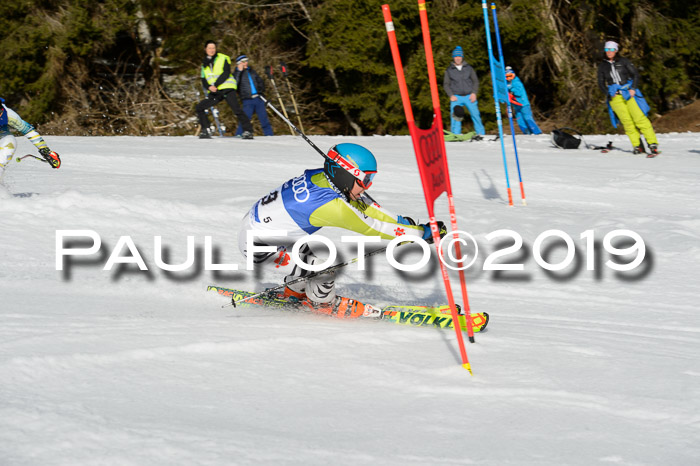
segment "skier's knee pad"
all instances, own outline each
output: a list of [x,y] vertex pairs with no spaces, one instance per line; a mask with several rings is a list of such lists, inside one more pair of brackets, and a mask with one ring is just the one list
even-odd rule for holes
[[11,161],[14,154],[17,146],[16,142],[16,138],[12,135],[8,135],[1,138],[0,141],[0,167],[4,167]]
[[332,302],[336,295],[335,289],[334,274],[330,273],[331,274],[322,274],[306,280],[306,285],[305,289],[307,297],[313,302],[318,303],[327,303]]
[[1,180],[8,163],[11,161],[16,149],[16,138],[12,135],[8,135],[1,138],[0,141],[0,178]]

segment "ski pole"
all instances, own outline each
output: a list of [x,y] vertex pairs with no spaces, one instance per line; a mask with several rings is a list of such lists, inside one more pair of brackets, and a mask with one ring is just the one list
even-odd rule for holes
[[[352,264],[360,260],[361,257],[357,257],[350,260],[330,267],[321,271],[313,272],[311,274],[301,277],[299,277],[271,288],[265,290],[254,295],[237,300],[232,299],[231,303],[221,307],[223,308],[229,305],[235,307],[238,303],[253,299],[260,296],[268,295],[289,285],[321,275],[331,273],[339,269]],[[386,246],[367,253],[361,258],[367,258],[381,253],[387,250],[388,246]],[[413,241],[405,241],[398,246],[402,245]]]
[[[521,197],[523,205],[527,205],[524,190],[524,184],[522,180],[521,171],[520,167],[513,120],[513,115],[512,106],[509,99],[506,99],[507,110],[514,148],[515,157],[519,180],[520,185]],[[494,21],[494,30],[496,38],[499,55],[499,59],[501,63],[502,76],[504,83],[507,83],[505,73],[505,62],[501,44],[500,36],[495,3],[491,3],[491,7]],[[507,92],[507,84],[506,85],[506,94]]]
[[497,78],[496,78],[494,61],[490,29],[490,23],[487,8],[487,3],[483,1],[482,6],[485,25],[485,33],[486,35],[490,69],[492,82],[495,108],[499,133],[499,137],[501,144],[502,156],[504,167],[507,186],[507,190],[509,206],[513,206],[512,193],[510,185],[505,149],[503,138],[503,127],[499,102]]
[[283,102],[279,91],[274,79],[273,75],[272,66],[266,66],[265,71],[268,78],[272,84],[279,102],[281,108],[284,113],[284,119],[289,125],[291,134],[295,136],[294,130],[288,117],[286,109]]
[[295,98],[292,89],[290,81],[288,77],[287,69],[285,64],[283,61],[280,65],[282,73],[286,81],[295,112],[296,113],[298,122],[302,132],[304,131],[303,125],[301,119]]
[[[264,96],[260,95],[260,97],[266,105],[268,107],[273,111],[295,131],[311,146],[321,155],[325,158],[328,158],[328,155],[324,152],[317,146],[298,128],[284,115],[267,100]],[[365,196],[374,203],[376,203],[372,196],[365,191],[362,196]]]
[[305,135],[303,131],[296,127],[289,119],[286,115],[281,113],[277,108],[273,106],[271,102],[261,95],[260,97],[266,105],[272,110],[284,121],[288,124],[291,129],[297,133],[310,145],[320,154],[325,157],[328,155],[324,152],[317,146]]
[[48,163],[48,161],[42,158],[32,154],[27,154],[21,157],[17,157],[16,160],[17,162],[21,162],[21,160],[22,160],[29,157],[33,158],[45,163]]

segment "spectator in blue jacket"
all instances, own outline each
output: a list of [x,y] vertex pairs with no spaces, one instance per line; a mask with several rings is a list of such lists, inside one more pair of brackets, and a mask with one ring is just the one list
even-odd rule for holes
[[538,135],[543,133],[535,122],[531,109],[530,103],[524,86],[520,79],[516,76],[515,72],[512,67],[508,66],[505,69],[506,77],[509,94],[509,99],[511,103],[517,123],[523,134],[533,134]]
[[[450,99],[450,111],[453,116],[455,106],[465,106],[469,112],[477,135],[485,135],[485,130],[480,117],[480,113],[478,107],[477,95],[479,87],[479,81],[473,67],[463,61],[464,55],[461,46],[457,46],[452,53],[453,61],[446,70],[444,76],[444,89]],[[461,134],[462,121],[451,117],[451,132],[455,134]]]
[[[265,136],[273,136],[273,131],[267,114],[265,102],[260,97],[265,92],[265,85],[263,80],[248,64],[249,61],[246,55],[239,55],[236,60],[236,69],[234,72],[234,76],[238,84],[238,90],[242,103],[243,110],[247,117],[252,120],[253,113],[257,114],[260,123]],[[239,123],[235,136],[240,136],[243,132],[241,124]]]

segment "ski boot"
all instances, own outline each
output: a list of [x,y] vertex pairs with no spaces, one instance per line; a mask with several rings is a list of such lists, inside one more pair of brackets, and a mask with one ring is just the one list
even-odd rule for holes
[[254,139],[254,138],[253,134],[249,131],[245,131],[241,134],[241,138],[244,139],[250,140]]
[[638,154],[645,154],[646,152],[643,143],[639,142],[641,143],[636,147],[634,148],[633,153],[633,154],[637,155]]
[[649,153],[647,156],[647,158],[653,158],[660,154],[660,152],[658,149],[658,145],[656,144],[650,144],[649,147]]
[[48,147],[40,149],[39,150],[40,153],[46,161],[46,162],[50,164],[52,168],[58,169],[61,165],[61,161],[59,155],[55,151],[51,151]]
[[208,129],[202,129],[199,135],[199,139],[212,139],[212,137]]

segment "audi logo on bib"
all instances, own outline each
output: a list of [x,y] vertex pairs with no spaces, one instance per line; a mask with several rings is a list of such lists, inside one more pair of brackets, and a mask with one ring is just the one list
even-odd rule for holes
[[[308,189],[306,180],[304,175],[293,179],[292,182],[292,188],[294,195],[295,201],[302,203],[307,201],[310,195],[310,193]],[[301,198],[299,196],[303,194],[305,195]]]

